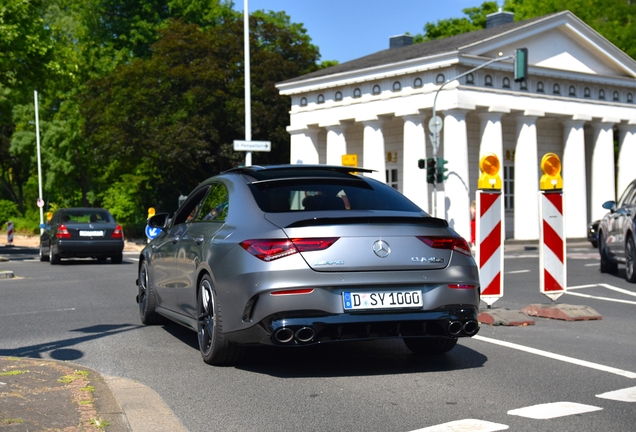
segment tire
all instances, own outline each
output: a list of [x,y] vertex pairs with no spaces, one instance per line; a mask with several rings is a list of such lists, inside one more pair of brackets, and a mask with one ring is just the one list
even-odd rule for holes
[[121,252],[120,254],[113,256],[111,256],[111,263],[114,264],[121,264],[123,260],[123,255]]
[[618,270],[618,266],[616,262],[611,261],[608,255],[607,250],[603,236],[603,233],[599,233],[598,244],[599,244],[600,262],[600,273],[608,273],[615,274]]
[[55,265],[60,263],[60,259],[59,254],[55,254],[53,251],[52,245],[50,243],[49,246],[49,257],[48,261],[49,261],[51,265]]
[[627,240],[625,248],[626,280],[631,283],[636,283],[636,274],[635,263],[636,247],[633,236],[630,233]]
[[457,338],[437,337],[430,337],[426,338],[404,338],[403,340],[408,349],[417,355],[441,355],[453,349],[457,342]]
[[45,254],[43,251],[42,243],[40,243],[39,250],[39,260],[42,262],[48,262],[49,260],[49,255]]
[[146,325],[156,325],[165,323],[166,319],[162,316],[155,312],[156,302],[156,297],[150,281],[147,264],[144,260],[140,266],[138,282],[138,294],[137,301],[139,305],[139,310],[141,322]]
[[204,275],[198,285],[197,302],[197,332],[200,351],[204,362],[211,365],[221,366],[234,364],[238,361],[242,353],[242,347],[236,346],[229,343],[223,331],[223,323],[221,307],[219,300],[214,291],[209,275]]

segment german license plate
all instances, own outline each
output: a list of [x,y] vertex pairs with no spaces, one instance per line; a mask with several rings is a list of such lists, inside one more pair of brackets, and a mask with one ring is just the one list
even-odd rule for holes
[[414,308],[423,306],[421,291],[417,290],[415,291],[388,291],[366,292],[344,292],[343,296],[344,310],[363,310],[384,309],[407,308]]
[[98,230],[89,230],[91,231],[85,230],[80,230],[78,234],[82,237],[103,237],[104,235],[104,231]]

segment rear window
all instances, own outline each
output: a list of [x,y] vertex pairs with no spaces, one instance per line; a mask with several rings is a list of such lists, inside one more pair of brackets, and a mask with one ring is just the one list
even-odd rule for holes
[[73,209],[71,210],[67,210],[63,212],[60,219],[62,223],[102,223],[107,222],[109,223],[114,222],[114,219],[107,210],[91,209],[81,210]]
[[351,180],[339,179],[292,179],[286,180],[258,182],[250,185],[251,190],[258,205],[263,212],[272,213],[307,211],[354,210],[387,210],[422,213],[422,210],[393,188],[380,183],[370,184],[360,179]]

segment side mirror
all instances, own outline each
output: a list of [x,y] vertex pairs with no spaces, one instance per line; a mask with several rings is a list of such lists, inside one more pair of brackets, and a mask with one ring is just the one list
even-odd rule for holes
[[159,213],[149,218],[147,224],[152,228],[158,228],[163,230],[167,225],[167,223],[169,219],[169,214],[167,213]]
[[602,207],[607,210],[609,210],[612,212],[614,212],[616,208],[616,202],[614,201],[606,201],[606,202],[602,204]]

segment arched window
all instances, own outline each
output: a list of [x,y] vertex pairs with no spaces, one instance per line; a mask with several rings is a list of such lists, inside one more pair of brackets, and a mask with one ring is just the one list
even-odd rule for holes
[[632,93],[628,93],[627,96],[627,102],[629,103],[633,103],[633,95]]
[[317,98],[317,103],[319,104],[323,104],[325,101],[324,95],[323,94],[319,94]]
[[584,97],[586,98],[590,98],[591,96],[591,91],[589,87],[585,87],[584,92]]
[[576,97],[576,91],[575,86],[571,85],[569,88],[569,96]]
[[485,78],[485,86],[492,86],[493,84],[493,80],[491,75],[486,75]]
[[599,98],[600,100],[604,100],[605,98],[605,92],[602,88],[600,91],[599,89]]
[[306,107],[307,105],[307,99],[306,97],[302,97],[300,101],[300,106],[302,107]]
[[553,94],[561,95],[560,94],[560,85],[556,83],[553,86]]
[[355,88],[353,95],[354,98],[360,98],[361,96],[361,90],[359,88]]
[[613,101],[618,101],[620,100],[619,93],[618,91],[614,91],[613,94]]
[[379,85],[375,85],[372,91],[373,95],[379,95],[381,93],[381,89]]
[[539,81],[537,84],[537,92],[542,93],[544,93],[544,86],[543,82]]
[[526,90],[528,90],[527,85],[527,81],[521,81],[520,84],[520,90],[528,91]]
[[338,101],[342,101],[343,97],[342,92],[338,91],[335,94],[335,101],[340,102]]
[[510,87],[510,79],[508,77],[504,77],[503,82],[503,88],[509,89]]
[[402,90],[401,89],[402,87],[400,82],[399,81],[395,81],[397,82],[394,82],[392,88],[394,92],[398,92]]
[[466,77],[466,84],[469,84],[474,85],[474,75],[471,73],[469,73]]
[[416,78],[414,82],[414,87],[417,88],[421,88],[423,85],[422,79],[420,78]]
[[441,74],[441,73],[436,76],[436,83],[438,84],[440,84],[444,83],[445,79],[445,78],[444,74]]

